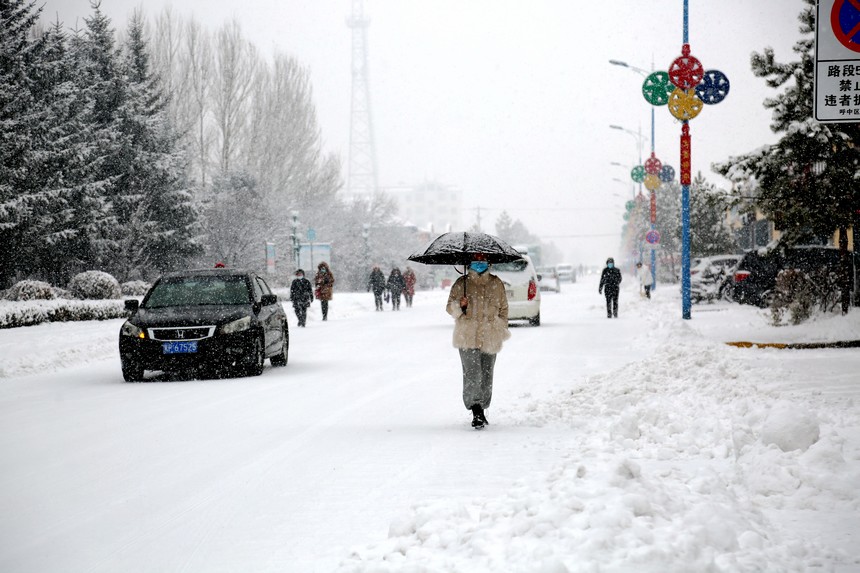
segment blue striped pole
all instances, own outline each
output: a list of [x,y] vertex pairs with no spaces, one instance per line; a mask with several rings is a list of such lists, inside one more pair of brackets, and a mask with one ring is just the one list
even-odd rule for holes
[[[688,321],[691,317],[691,292],[690,269],[690,189],[691,151],[689,133],[689,122],[684,120],[682,128],[681,160],[682,206],[682,318]],[[683,45],[689,45],[689,5],[688,0],[683,0]]]

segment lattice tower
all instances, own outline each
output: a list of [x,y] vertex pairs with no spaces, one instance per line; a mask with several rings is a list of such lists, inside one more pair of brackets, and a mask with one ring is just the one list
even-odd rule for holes
[[367,29],[370,21],[365,17],[363,0],[352,0],[352,14],[347,20],[347,25],[352,31],[352,82],[349,166],[347,191],[351,198],[370,198],[375,194],[378,188],[376,155],[374,143],[369,84]]

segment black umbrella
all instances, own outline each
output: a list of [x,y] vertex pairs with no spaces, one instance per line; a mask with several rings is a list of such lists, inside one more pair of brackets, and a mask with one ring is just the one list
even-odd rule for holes
[[450,232],[439,236],[435,239],[424,249],[409,256],[408,259],[419,263],[435,265],[468,265],[478,253],[485,256],[487,263],[499,263],[510,262],[523,259],[521,254],[499,238],[484,233],[466,232]]
[[468,265],[473,259],[474,255],[481,254],[485,256],[488,263],[497,263],[510,262],[522,259],[521,254],[499,238],[484,233],[466,232],[450,232],[439,236],[435,239],[424,249],[409,256],[408,260],[420,263],[442,265],[448,264],[455,265]]

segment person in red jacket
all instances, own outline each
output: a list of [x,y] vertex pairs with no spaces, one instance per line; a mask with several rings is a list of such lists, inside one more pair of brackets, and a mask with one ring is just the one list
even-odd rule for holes
[[321,262],[318,266],[314,282],[316,289],[314,295],[320,301],[322,313],[322,320],[326,321],[327,319],[329,304],[333,297],[333,288],[335,281],[334,277],[329,266],[326,262]]
[[411,268],[407,266],[403,274],[403,276],[405,283],[404,295],[407,307],[411,307],[414,295],[415,285],[417,280],[414,272]]

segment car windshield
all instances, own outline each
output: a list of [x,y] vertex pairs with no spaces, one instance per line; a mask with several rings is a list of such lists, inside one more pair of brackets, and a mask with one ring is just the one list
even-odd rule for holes
[[521,272],[525,270],[528,265],[527,261],[523,260],[518,260],[511,262],[505,263],[501,263],[493,264],[493,270],[500,272]]
[[195,277],[177,277],[162,280],[157,284],[149,295],[143,307],[148,308],[160,308],[176,306],[215,305],[226,305],[249,304],[250,296],[245,277],[241,276],[197,276]]

